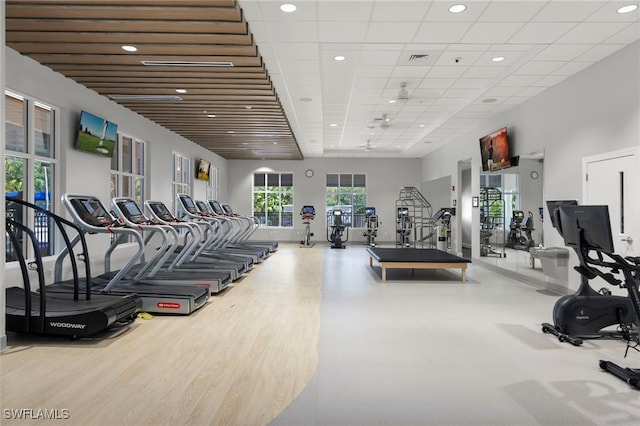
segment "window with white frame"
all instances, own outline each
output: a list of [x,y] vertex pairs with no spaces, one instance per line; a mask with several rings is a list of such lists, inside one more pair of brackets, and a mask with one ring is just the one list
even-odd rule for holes
[[172,192],[173,196],[172,204],[175,213],[177,207],[176,204],[176,199],[177,195],[182,193],[191,195],[192,178],[191,169],[191,158],[175,152],[174,151],[172,160],[173,162]]
[[[57,148],[55,138],[55,129],[57,117],[54,108],[29,97],[5,91],[5,194],[30,202],[50,211],[55,211],[55,201],[57,197],[55,189],[55,174],[58,161],[56,157]],[[6,207],[6,216],[34,230],[39,243],[40,254],[45,256],[54,254],[54,226],[42,215],[37,213],[28,215],[20,205],[8,203]],[[16,260],[16,249],[7,241],[6,248],[6,261]],[[28,250],[25,255],[30,255]]]
[[366,174],[326,174],[326,206],[327,220],[329,225],[333,225],[333,220],[332,211],[339,208],[342,212],[343,221],[353,227],[365,227],[366,187]]
[[125,135],[119,135],[118,142],[116,145],[111,161],[111,182],[110,187],[111,197],[129,197],[133,199],[141,206],[145,198],[145,142],[141,140]]
[[209,180],[206,184],[206,200],[218,200],[218,169],[212,164],[210,168]]
[[293,173],[260,172],[254,174],[253,201],[253,216],[258,218],[262,226],[279,227],[293,227]]

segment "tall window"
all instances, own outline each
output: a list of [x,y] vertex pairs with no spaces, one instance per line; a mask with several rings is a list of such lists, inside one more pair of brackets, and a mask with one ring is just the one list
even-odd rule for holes
[[[5,194],[16,197],[33,203],[48,210],[54,211],[56,195],[54,189],[55,168],[57,164],[54,133],[56,116],[53,108],[30,98],[13,93],[5,92]],[[53,227],[42,214],[28,215],[20,206],[8,204],[6,213],[7,217],[24,224],[34,230],[39,241],[40,253],[44,256],[53,254]],[[6,261],[16,260],[15,252],[16,248],[7,243]],[[30,255],[27,251],[26,256]]]
[[253,202],[253,215],[259,218],[261,225],[275,227],[293,227],[293,173],[254,173]]
[[332,223],[332,216],[331,212],[335,209],[342,210],[343,221],[353,227],[364,227],[364,216],[366,204],[366,175],[362,174],[326,174],[326,198],[327,220],[330,226]]
[[209,180],[206,184],[206,200],[218,200],[218,169],[211,164],[210,171]]
[[145,176],[145,142],[122,134],[118,139],[111,162],[111,197],[128,197],[132,198],[141,206],[144,200]]
[[174,211],[176,211],[176,195],[182,193],[191,195],[191,180],[192,176],[191,169],[191,158],[190,158],[178,153],[173,153],[173,177],[172,188],[173,198],[172,202]]

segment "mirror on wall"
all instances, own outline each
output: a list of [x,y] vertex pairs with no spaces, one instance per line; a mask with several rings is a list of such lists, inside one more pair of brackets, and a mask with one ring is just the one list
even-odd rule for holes
[[480,257],[485,262],[542,280],[546,279],[540,263],[532,259],[529,249],[544,246],[543,223],[544,218],[543,187],[544,155],[541,151],[520,156],[517,166],[491,172],[483,172],[480,176],[480,192],[477,212],[480,216]]

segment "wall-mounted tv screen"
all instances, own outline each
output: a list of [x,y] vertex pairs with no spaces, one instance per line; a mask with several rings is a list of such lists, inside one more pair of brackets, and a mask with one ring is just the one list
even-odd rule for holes
[[76,142],[76,149],[106,157],[112,157],[116,142],[117,134],[117,125],[113,123],[85,111],[81,112],[79,127]]
[[210,162],[207,161],[203,159],[198,160],[197,169],[196,179],[202,180],[209,181],[210,167]]
[[511,158],[509,142],[507,134],[507,128],[505,127],[489,134],[479,139],[480,145],[482,164],[483,171],[492,171],[512,166],[511,165]]

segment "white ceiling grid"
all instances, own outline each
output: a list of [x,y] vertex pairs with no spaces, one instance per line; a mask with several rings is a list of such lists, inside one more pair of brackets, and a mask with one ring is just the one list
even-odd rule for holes
[[[510,109],[640,38],[639,11],[618,15],[616,9],[636,1],[512,1],[474,1],[290,0],[298,9],[292,13],[283,13],[279,7],[286,1],[263,0],[239,0],[245,15],[303,153],[306,157],[329,156],[360,157],[421,157],[464,134],[481,120],[493,117]],[[396,98],[402,82],[407,82],[408,101],[388,103]],[[463,13],[453,14],[447,10],[455,3],[463,3],[468,7]],[[339,63],[333,59],[337,55],[344,55],[347,59]],[[492,62],[497,55],[506,58],[501,62]],[[386,113],[388,127],[380,126]],[[429,55],[421,59],[411,55]]]

